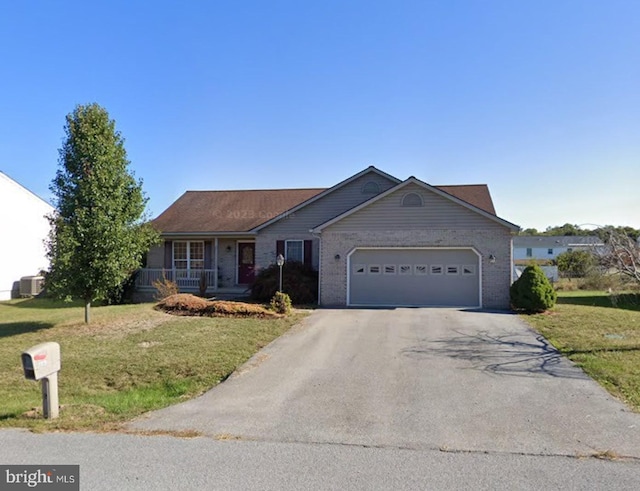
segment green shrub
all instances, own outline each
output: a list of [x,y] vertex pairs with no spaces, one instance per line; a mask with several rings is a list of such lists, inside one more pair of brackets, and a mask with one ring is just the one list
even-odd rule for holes
[[533,265],[526,268],[518,280],[513,283],[510,288],[510,297],[513,308],[517,310],[522,310],[528,313],[537,313],[542,312],[554,306],[557,299],[557,295],[551,284],[539,266]]
[[290,298],[288,294],[280,292],[276,292],[272,298],[270,302],[270,308],[277,313],[282,314],[290,314],[292,307],[292,303]]
[[[308,304],[317,302],[318,292],[318,273],[311,268],[300,263],[301,262],[285,262],[282,273],[283,281],[283,286],[282,291],[288,294],[294,304]],[[269,302],[278,290],[279,282],[279,268],[275,263],[259,272],[250,288],[251,292],[251,298],[261,302]]]
[[596,264],[596,258],[591,252],[582,250],[576,250],[574,251],[567,251],[558,255],[556,259],[559,272],[565,277],[572,278],[585,277],[593,269]]

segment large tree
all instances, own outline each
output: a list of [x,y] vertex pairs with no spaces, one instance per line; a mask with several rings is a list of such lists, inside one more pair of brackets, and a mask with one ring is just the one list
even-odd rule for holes
[[640,285],[640,243],[632,238],[627,229],[618,227],[619,228],[610,227],[609,229],[603,230],[605,246],[597,250],[601,264],[605,269],[614,271]]
[[74,111],[66,116],[65,139],[59,153],[59,167],[50,188],[55,197],[56,210],[50,218],[52,227],[48,242],[48,255],[51,265],[46,281],[48,290],[58,298],[81,298],[85,305],[85,322],[90,322],[90,306],[93,301],[104,299],[124,282],[139,266],[143,256],[158,236],[146,221],[145,210],[147,199],[142,190],[142,182],[135,179],[128,169],[129,165],[123,139],[105,109],[95,104],[77,105]]

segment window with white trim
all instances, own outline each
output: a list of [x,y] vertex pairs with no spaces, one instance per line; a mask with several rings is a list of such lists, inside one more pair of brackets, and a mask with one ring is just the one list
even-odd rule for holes
[[295,261],[299,262],[304,263],[304,240],[285,240],[285,261]]
[[369,274],[378,275],[382,272],[381,271],[380,265],[369,265],[368,268],[368,272]]
[[383,274],[388,275],[395,275],[396,273],[396,265],[392,264],[387,264],[383,265]]
[[435,275],[439,275],[443,274],[443,266],[441,265],[431,265],[430,270],[430,274]]
[[446,274],[449,275],[458,275],[459,273],[459,269],[458,265],[447,265],[446,268]]
[[407,264],[401,264],[403,265],[399,265],[399,274],[402,275],[411,275],[412,273],[412,266]]
[[204,268],[204,241],[173,241],[173,268],[177,270],[182,270],[186,273],[180,273],[179,276],[190,276],[188,272],[203,270]]
[[354,265],[354,274],[357,275],[362,275],[366,274],[366,265],[358,264],[359,265]]

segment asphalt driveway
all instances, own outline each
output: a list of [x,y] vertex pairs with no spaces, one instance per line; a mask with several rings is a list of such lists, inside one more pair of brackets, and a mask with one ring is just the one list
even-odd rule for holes
[[194,430],[217,438],[285,442],[323,443],[418,449],[438,449],[456,452],[497,452],[539,455],[592,455],[609,451],[621,456],[640,457],[640,414],[633,413],[560,355],[515,315],[448,309],[392,309],[384,310],[318,310],[302,324],[264,349],[228,380],[197,399],[148,414],[129,425],[132,430]]

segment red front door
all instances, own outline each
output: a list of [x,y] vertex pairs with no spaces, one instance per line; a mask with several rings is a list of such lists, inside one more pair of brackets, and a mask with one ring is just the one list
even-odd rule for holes
[[254,278],[255,256],[255,243],[243,242],[238,242],[238,284],[248,284],[253,282]]

